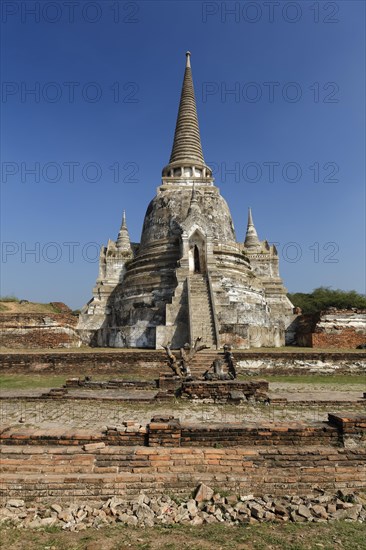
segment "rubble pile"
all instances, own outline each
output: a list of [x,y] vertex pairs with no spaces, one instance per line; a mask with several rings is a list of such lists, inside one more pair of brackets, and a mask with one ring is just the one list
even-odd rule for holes
[[13,527],[35,529],[55,526],[64,530],[79,531],[89,528],[99,528],[119,522],[129,525],[143,527],[151,527],[157,524],[181,524],[198,525],[224,522],[231,525],[252,524],[259,522],[314,522],[321,523],[338,520],[365,522],[366,516],[366,495],[343,490],[334,495],[321,492],[318,496],[310,495],[302,497],[293,495],[287,495],[280,497],[245,495],[231,495],[223,496],[203,483],[198,486],[192,498],[183,500],[165,494],[152,497],[142,494],[130,501],[115,497],[109,498],[106,502],[54,503],[49,505],[35,504],[27,505],[23,499],[9,499],[4,507],[0,509],[0,524],[6,524]]

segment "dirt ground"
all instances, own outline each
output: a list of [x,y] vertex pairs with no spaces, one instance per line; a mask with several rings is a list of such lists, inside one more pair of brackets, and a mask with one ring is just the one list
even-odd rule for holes
[[73,533],[53,529],[40,531],[5,529],[0,532],[2,547],[11,550],[147,550],[245,550],[320,550],[366,550],[366,526],[361,524],[337,522],[332,524],[259,524],[237,527],[230,527],[223,525],[188,526],[182,525],[141,529],[123,526],[108,527],[98,530],[92,530]]
[[65,430],[84,429],[97,434],[108,425],[118,425],[127,420],[133,420],[143,425],[147,424],[153,416],[175,416],[183,423],[213,423],[242,422],[246,424],[293,422],[314,422],[327,421],[328,413],[355,412],[365,413],[365,408],[353,407],[349,405],[322,406],[271,405],[267,406],[256,404],[232,405],[221,405],[194,403],[177,403],[173,405],[161,404],[123,403],[92,401],[36,401],[18,400],[0,402],[1,423],[5,427],[11,427],[20,431],[29,428],[48,430]]
[[[46,387],[10,387],[1,390],[1,396],[11,399],[0,399],[0,414],[2,425],[22,428],[51,429],[67,428],[71,430],[78,428],[99,432],[107,425],[118,424],[126,420],[134,420],[143,425],[148,423],[154,415],[178,417],[183,422],[217,423],[224,422],[242,422],[246,423],[304,421],[302,422],[326,421],[330,412],[366,412],[366,399],[361,398],[366,388],[363,377],[358,376],[353,379],[344,379],[342,384],[342,377],[335,378],[333,382],[327,378],[326,382],[321,379],[313,384],[303,382],[299,376],[290,382],[277,376],[276,381],[269,380],[269,397],[285,397],[289,401],[284,404],[275,404],[245,403],[238,405],[206,403],[192,401],[176,400],[169,402],[139,402],[140,397],[153,398],[156,390],[139,391],[129,389],[105,390],[70,389],[68,393],[76,398],[72,400],[60,399],[61,400],[31,399],[48,391]],[[117,401],[122,397],[131,401]],[[88,397],[86,400],[77,398]]]

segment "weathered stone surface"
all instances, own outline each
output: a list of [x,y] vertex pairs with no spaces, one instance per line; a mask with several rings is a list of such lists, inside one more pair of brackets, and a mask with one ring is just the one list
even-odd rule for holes
[[137,519],[143,522],[148,526],[149,526],[154,523],[154,513],[147,504],[143,503],[142,503],[137,506],[137,507],[135,511],[135,516],[136,514]]
[[92,451],[100,449],[102,449],[106,446],[104,442],[98,442],[94,443],[86,444],[82,448],[86,451]]
[[50,505],[51,510],[55,511],[58,515],[61,511],[62,513],[62,507],[59,505],[55,503]]
[[258,519],[262,519],[264,515],[264,511],[263,507],[259,504],[255,504],[249,509],[251,509],[251,513],[254,518]]
[[329,518],[328,517],[328,514],[324,506],[317,504],[316,504],[312,506],[312,511],[315,516],[318,517],[325,519]]
[[192,517],[196,515],[198,511],[196,504],[196,501],[193,499],[192,499],[187,502],[187,509],[189,513]]
[[24,500],[18,499],[11,499],[7,501],[7,507],[20,508],[25,506],[25,504]]
[[299,515],[307,519],[311,517],[312,515],[308,507],[302,504],[300,504],[297,511],[298,515]]
[[59,519],[66,523],[73,521],[73,515],[70,510],[60,510],[62,511],[58,513],[58,519]]
[[347,508],[338,510],[333,513],[333,518],[337,520],[350,519],[356,521],[362,509],[362,505],[360,504],[355,504]]
[[241,495],[240,497],[240,501],[245,502],[249,501],[254,499],[254,495],[250,494],[248,495]]
[[275,504],[274,510],[275,514],[281,516],[285,516],[287,515],[287,511],[286,507],[281,504],[277,504],[276,506]]
[[198,488],[194,498],[196,502],[209,501],[212,497],[214,494],[214,490],[209,487],[203,483],[201,483]]

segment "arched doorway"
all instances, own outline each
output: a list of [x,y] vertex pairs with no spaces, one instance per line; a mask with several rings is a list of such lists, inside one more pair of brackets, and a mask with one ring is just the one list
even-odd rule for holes
[[197,245],[194,245],[194,273],[200,273],[201,271],[200,266],[200,262],[199,251]]
[[192,273],[205,273],[206,267],[206,245],[204,236],[200,233],[197,229],[189,239],[189,271]]

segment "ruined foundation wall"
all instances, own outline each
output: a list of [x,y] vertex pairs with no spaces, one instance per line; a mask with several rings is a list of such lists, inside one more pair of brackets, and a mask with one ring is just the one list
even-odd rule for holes
[[[157,376],[160,372],[170,372],[167,362],[165,351],[156,350],[122,350],[118,352],[99,351],[46,353],[0,353],[0,372],[19,373],[28,373],[39,372],[63,374],[82,374],[86,375],[101,374],[109,375],[114,374],[129,373],[133,375],[140,371],[145,374],[150,370]],[[257,374],[261,375],[280,374],[338,374],[347,373],[362,374],[366,373],[366,352],[345,353],[313,352],[262,352],[258,353],[234,351],[234,356],[237,363],[237,369],[240,374]],[[213,359],[202,356],[202,374],[210,365]]]
[[366,344],[366,310],[341,310],[331,309],[312,315],[303,315],[298,318],[296,329],[296,339],[298,345],[320,348],[331,348],[340,349],[355,348],[362,344]]
[[15,349],[63,348],[79,347],[81,343],[80,337],[76,331],[76,325],[79,318],[71,314],[63,313],[0,313],[0,347]]
[[[317,489],[332,491],[345,488],[361,490],[366,488],[366,447],[365,436],[366,418],[344,418],[330,414],[330,425],[299,427],[295,429],[285,425],[272,428],[258,426],[256,431],[247,430],[248,438],[245,443],[235,433],[235,426],[231,425],[230,439],[232,446],[228,447],[224,440],[229,441],[226,425],[202,431],[202,426],[181,426],[175,422],[149,424],[145,433],[133,430],[120,435],[126,445],[120,444],[107,434],[116,430],[108,430],[102,442],[98,436],[85,438],[85,434],[63,435],[49,439],[39,433],[31,437],[24,434],[2,434],[1,463],[2,479],[1,496],[46,502],[63,499],[109,498],[114,495],[129,497],[142,491],[151,495],[168,491],[187,495],[201,481],[219,489],[236,493],[260,495],[308,494]],[[222,439],[220,443],[216,438],[220,432]],[[200,434],[200,442],[194,438]]]
[[358,333],[353,329],[344,329],[339,333],[316,333],[312,334],[311,347],[324,348],[357,348],[358,345],[366,344],[366,331],[362,333]]

